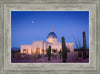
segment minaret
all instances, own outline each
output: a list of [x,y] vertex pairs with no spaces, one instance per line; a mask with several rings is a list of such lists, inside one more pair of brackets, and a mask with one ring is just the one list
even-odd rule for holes
[[51,28],[51,32],[53,32],[53,28]]

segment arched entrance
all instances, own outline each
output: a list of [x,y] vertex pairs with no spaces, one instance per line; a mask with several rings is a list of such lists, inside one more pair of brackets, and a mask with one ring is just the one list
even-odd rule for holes
[[23,49],[23,53],[26,53],[26,49]]
[[36,48],[36,52],[37,54],[40,53],[40,48]]

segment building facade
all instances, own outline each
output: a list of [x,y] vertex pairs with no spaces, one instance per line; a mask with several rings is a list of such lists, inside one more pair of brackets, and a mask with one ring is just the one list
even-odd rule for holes
[[[48,46],[51,46],[51,53],[55,53],[59,52],[62,48],[62,44],[61,43],[57,41],[57,37],[55,33],[54,33],[52,29],[51,31],[48,35],[47,37],[47,41],[35,41],[31,44],[33,45],[22,45],[20,46],[21,50],[21,53],[31,54],[29,55],[37,53],[43,54],[46,54],[46,50],[50,47]],[[74,51],[74,44],[72,43],[66,43],[66,46],[70,52]]]

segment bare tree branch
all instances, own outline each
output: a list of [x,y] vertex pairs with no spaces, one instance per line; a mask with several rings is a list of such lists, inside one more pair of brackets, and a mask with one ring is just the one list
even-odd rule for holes
[[78,49],[78,45],[76,40],[74,36],[73,36],[76,46],[77,50]]
[[80,37],[76,37],[78,38],[79,48],[80,49],[81,48],[81,44],[79,38]]

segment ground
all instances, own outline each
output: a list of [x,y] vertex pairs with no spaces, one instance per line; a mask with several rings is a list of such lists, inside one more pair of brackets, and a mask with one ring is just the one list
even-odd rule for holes
[[[62,61],[62,57],[61,59],[59,55],[58,55],[54,57],[52,54],[51,59],[52,60],[48,61],[48,57],[46,56],[37,57],[34,55],[28,55],[28,57],[24,58],[12,58],[11,61],[13,63],[64,63]],[[79,52],[74,51],[76,52],[70,52],[69,51],[68,56],[66,60],[66,63],[89,63],[89,58],[88,57],[85,59],[81,58],[83,57],[79,58],[77,54]]]

